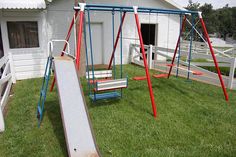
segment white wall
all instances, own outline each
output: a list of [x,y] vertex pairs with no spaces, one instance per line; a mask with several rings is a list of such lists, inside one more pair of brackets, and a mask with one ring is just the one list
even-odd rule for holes
[[[58,0],[51,3],[48,7],[48,29],[49,39],[59,38],[64,39],[66,35],[71,19],[73,15],[73,10],[74,0]],[[159,46],[173,48],[175,46],[179,32],[179,16],[175,15],[151,14],[149,19],[149,14],[140,14],[140,23],[147,23],[158,24],[158,30],[157,45]],[[103,57],[102,64],[108,64],[111,55],[112,49],[112,27],[111,23],[112,17],[111,13],[101,12],[91,12],[91,25],[99,23],[102,24],[103,30],[103,44],[101,50],[94,49],[94,53],[98,53]],[[130,43],[139,43],[135,21],[133,13],[128,13],[125,20],[123,30],[123,62],[126,63],[128,62],[129,47]],[[129,1],[121,0],[113,0],[112,4],[116,5],[124,5],[131,6],[136,5],[146,7],[166,8],[171,9],[175,9],[174,7],[162,1],[152,0],[127,0]],[[86,3],[107,4],[111,4],[109,0],[87,0]],[[120,14],[117,12],[115,16],[115,36],[116,36],[120,20]],[[116,63],[120,63],[120,45],[118,44],[116,55]],[[99,44],[101,42],[93,42],[94,48],[99,47],[95,44]],[[74,45],[73,33],[70,43]],[[61,49],[62,45],[58,46],[58,53]],[[72,52],[74,48],[72,45]],[[167,31],[169,26],[169,32]],[[87,14],[86,19],[87,21]],[[88,29],[87,34],[88,36]],[[96,31],[97,30],[91,30]]]
[[[17,80],[35,77],[43,76],[47,54],[47,42],[53,39],[65,39],[71,21],[73,17],[74,12],[73,8],[74,4],[74,0],[55,0],[47,6],[47,10],[0,10],[0,17],[5,56],[9,53],[13,53],[14,68]],[[9,45],[6,22],[9,21],[38,21],[40,48],[16,49],[10,49]],[[174,48],[179,32],[179,17],[176,15],[163,15],[151,14],[149,18],[148,14],[140,14],[140,23],[150,23],[158,25],[157,42],[158,46]],[[102,64],[108,64],[112,50],[112,17],[111,13],[97,12],[91,12],[91,19],[92,27],[97,24],[101,25],[102,34],[101,41],[97,42],[95,41],[99,39],[94,39],[94,53],[97,55],[102,56]],[[139,43],[135,21],[133,13],[127,13],[123,29],[123,63],[128,63],[129,47],[130,43]],[[174,7],[162,1],[154,0],[115,0],[111,3],[115,5],[121,5],[132,6],[136,5],[146,7],[150,7],[174,9]],[[116,36],[120,22],[120,14],[117,12],[115,16],[115,36]],[[87,0],[86,3],[107,4],[111,4],[109,0]],[[63,47],[62,43],[55,44],[54,52],[59,55]],[[70,42],[71,51],[74,52],[74,47],[75,43],[74,38],[74,34],[72,31]],[[120,63],[120,45],[118,44],[116,55],[116,63]],[[91,31],[96,32],[98,27]],[[87,21],[87,14],[86,19]],[[87,34],[88,36],[88,29]]]
[[[29,78],[39,77],[43,76],[44,72],[44,68],[46,61],[47,54],[46,49],[47,42],[46,19],[44,18],[46,13],[45,11],[35,10],[1,10],[0,18],[1,24],[2,37],[3,39],[4,55],[8,55],[10,53],[12,54],[13,64],[14,69],[15,73],[13,73],[14,77],[18,80]],[[39,48],[23,48],[11,49],[9,46],[8,34],[7,25],[7,21],[37,21],[38,23]]]

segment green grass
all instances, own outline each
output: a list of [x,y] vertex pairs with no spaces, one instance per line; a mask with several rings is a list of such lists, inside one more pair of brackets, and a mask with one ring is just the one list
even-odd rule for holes
[[[183,156],[235,156],[236,152],[236,91],[229,91],[230,102],[225,103],[221,88],[195,82],[188,82],[184,79],[172,77],[171,79],[152,79],[154,93],[155,99],[159,114],[159,119],[154,119],[152,115],[152,111],[148,93],[147,85],[145,81],[137,82],[130,80],[128,89],[123,90],[123,100],[100,101],[95,104],[90,101],[87,96],[86,99],[98,146],[103,156],[108,157],[132,157]],[[56,92],[48,94],[44,119],[41,127],[37,129],[37,122],[35,116],[37,102],[41,85],[41,79],[30,79],[32,80],[20,81],[13,87],[13,95],[10,100],[8,106],[8,111],[6,115],[6,131],[0,135],[0,157],[36,156],[58,157],[67,155],[66,148],[60,114],[59,103]],[[134,75],[143,75],[145,71],[141,68],[129,65],[124,67],[126,73],[131,77]],[[84,79],[82,79],[85,94],[87,94],[87,87]]]

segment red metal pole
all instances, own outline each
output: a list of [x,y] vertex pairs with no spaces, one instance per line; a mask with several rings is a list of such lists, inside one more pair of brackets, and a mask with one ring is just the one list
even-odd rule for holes
[[178,40],[176,46],[173,58],[172,57],[172,62],[169,70],[168,77],[169,78],[171,74],[173,66],[177,52],[179,45],[181,37],[185,27],[186,20],[186,16],[184,16],[184,20],[183,20],[181,29]]
[[153,93],[152,86],[151,82],[148,68],[147,63],[146,57],[145,53],[143,40],[141,32],[139,20],[137,9],[139,8],[135,6],[134,9],[135,18],[138,31],[139,38],[140,42],[141,50],[143,58],[145,69],[147,80],[150,96],[151,101],[152,105],[152,109],[153,111],[154,117],[157,117],[157,113],[154,97]]
[[108,70],[112,68],[111,67],[114,56],[118,43],[121,31],[124,21],[126,14],[126,13],[125,11],[122,17],[122,21],[119,27],[116,39],[115,44],[113,49],[111,58],[109,63]]
[[208,45],[210,49],[211,54],[214,61],[214,62],[218,75],[221,85],[223,91],[224,93],[225,99],[227,102],[229,98],[228,97],[228,96],[225,85],[224,84],[223,78],[222,77],[221,72],[219,68],[217,60],[215,56],[213,48],[210,41],[209,37],[204,21],[202,17],[201,12],[199,12],[199,16],[201,23],[204,33],[205,36],[207,40],[208,44]]
[[[77,18],[78,12],[79,11],[76,11],[70,25],[67,35],[65,40],[68,41],[69,41],[71,34],[72,28],[74,24],[74,17]],[[50,88],[50,92],[52,92],[55,84],[56,79],[54,75],[54,78]],[[67,42],[65,42],[63,49],[61,53],[61,56],[64,56],[64,53],[62,53],[66,50],[67,46]]]
[[77,42],[76,57],[76,66],[79,71],[80,65],[80,61],[81,45],[82,37],[83,25],[84,15],[84,11],[85,3],[80,3],[80,7],[81,7],[80,11],[79,22],[78,35]]
[[[66,41],[69,41],[71,34],[73,26],[75,21],[73,21],[77,18],[78,12],[79,11],[76,11],[70,25],[68,33],[66,37]],[[65,51],[67,47],[67,43],[65,43],[63,49],[63,51]],[[64,56],[64,54],[62,51],[61,56]],[[75,18],[75,19],[74,20],[74,18]]]

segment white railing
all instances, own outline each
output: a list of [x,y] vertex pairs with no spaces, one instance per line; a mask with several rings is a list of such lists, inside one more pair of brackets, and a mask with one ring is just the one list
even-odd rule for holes
[[[229,47],[213,47],[214,51],[216,56],[229,57],[227,58],[236,57],[236,48],[232,46],[227,46]],[[210,50],[208,46],[209,45],[205,43],[207,42],[201,42],[193,41],[192,46],[192,52],[195,53],[208,54],[206,55],[210,54]],[[190,45],[190,41],[184,40],[181,43],[181,49],[185,51],[189,51]]]
[[3,132],[5,129],[5,125],[3,115],[3,111],[8,99],[10,92],[12,84],[12,78],[10,62],[8,56],[5,56],[0,59],[0,67],[1,71],[0,82],[0,108],[1,106],[0,115],[0,132]]
[[70,47],[70,45],[68,41],[66,40],[61,40],[53,39],[55,40],[50,40],[48,43],[48,56],[52,56],[54,54],[52,54],[54,51],[54,43],[59,42],[61,42],[67,45],[66,46],[67,52],[66,50],[64,51],[60,51],[63,53],[75,59],[76,59],[75,55],[73,54],[71,54]]
[[[168,70],[168,69],[167,65],[166,67],[160,65],[170,64],[170,60],[174,57],[173,56],[175,50],[173,49],[169,49],[161,47],[159,47],[151,45],[145,45],[146,52],[145,53],[147,56],[148,65],[149,69],[154,69],[164,71]],[[229,89],[236,89],[235,85],[236,81],[234,77],[234,73],[236,68],[236,58],[230,57],[217,56],[217,59],[219,63],[219,66],[226,67],[224,66],[230,67],[230,72],[229,76],[224,76],[223,78],[225,82],[225,83]],[[199,81],[210,82],[214,83],[215,85],[219,84],[218,76],[214,73],[204,69],[200,67],[198,67],[198,65],[202,65],[203,63],[196,63],[196,65],[193,61],[190,65],[191,69],[195,69],[204,73],[208,75],[206,76],[192,76],[193,78],[197,78]],[[144,66],[141,53],[140,52],[140,45],[136,44],[131,44],[130,47],[130,62],[134,64],[136,64],[140,66]],[[211,54],[197,53],[193,51],[192,54],[192,59],[201,59],[212,60],[212,58]],[[183,50],[182,48],[181,52],[181,56],[187,56],[189,52],[188,50]],[[188,62],[180,60],[180,64],[184,66],[188,66]],[[214,66],[215,66],[213,62],[207,62],[203,64]],[[173,70],[173,74],[178,69],[174,65]],[[183,75],[185,76],[186,72],[182,71]],[[176,57],[176,61],[178,57],[178,55],[177,54]],[[153,53],[154,55],[154,59],[152,59],[153,57]],[[181,72],[180,68],[179,71]]]

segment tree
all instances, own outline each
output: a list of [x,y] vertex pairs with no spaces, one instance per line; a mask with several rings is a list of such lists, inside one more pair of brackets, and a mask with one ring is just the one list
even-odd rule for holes
[[186,9],[194,11],[198,11],[200,6],[200,3],[197,2],[195,3],[194,4],[192,0],[187,1],[189,2],[188,7],[187,5]]
[[220,24],[219,23],[219,27],[218,31],[224,39],[225,40],[228,35],[232,35],[233,33],[233,25],[235,25],[231,22],[233,21],[232,12],[230,8],[225,7],[223,8],[218,10],[218,20]]
[[208,31],[211,35],[211,33],[215,33],[218,29],[217,28],[218,23],[217,16],[213,13],[215,13],[215,9],[214,11],[213,8],[212,4],[209,4],[205,3],[205,4],[199,7],[199,9],[202,13],[203,18],[205,22],[208,27],[207,26],[208,30]]
[[[200,6],[200,3],[197,2],[195,3],[194,4],[192,0],[189,0],[189,3],[186,9],[194,11],[201,11],[202,13],[203,18],[207,27],[209,33],[216,33],[220,35],[225,41],[227,36],[234,37],[236,40],[236,7],[231,8],[227,3],[223,8],[222,8],[214,10],[212,4],[208,4],[206,2],[204,5]],[[191,27],[187,26],[186,31],[190,31],[191,29]],[[197,29],[200,30],[201,30],[200,26],[198,24]],[[193,37],[196,39],[197,39],[197,37]]]

